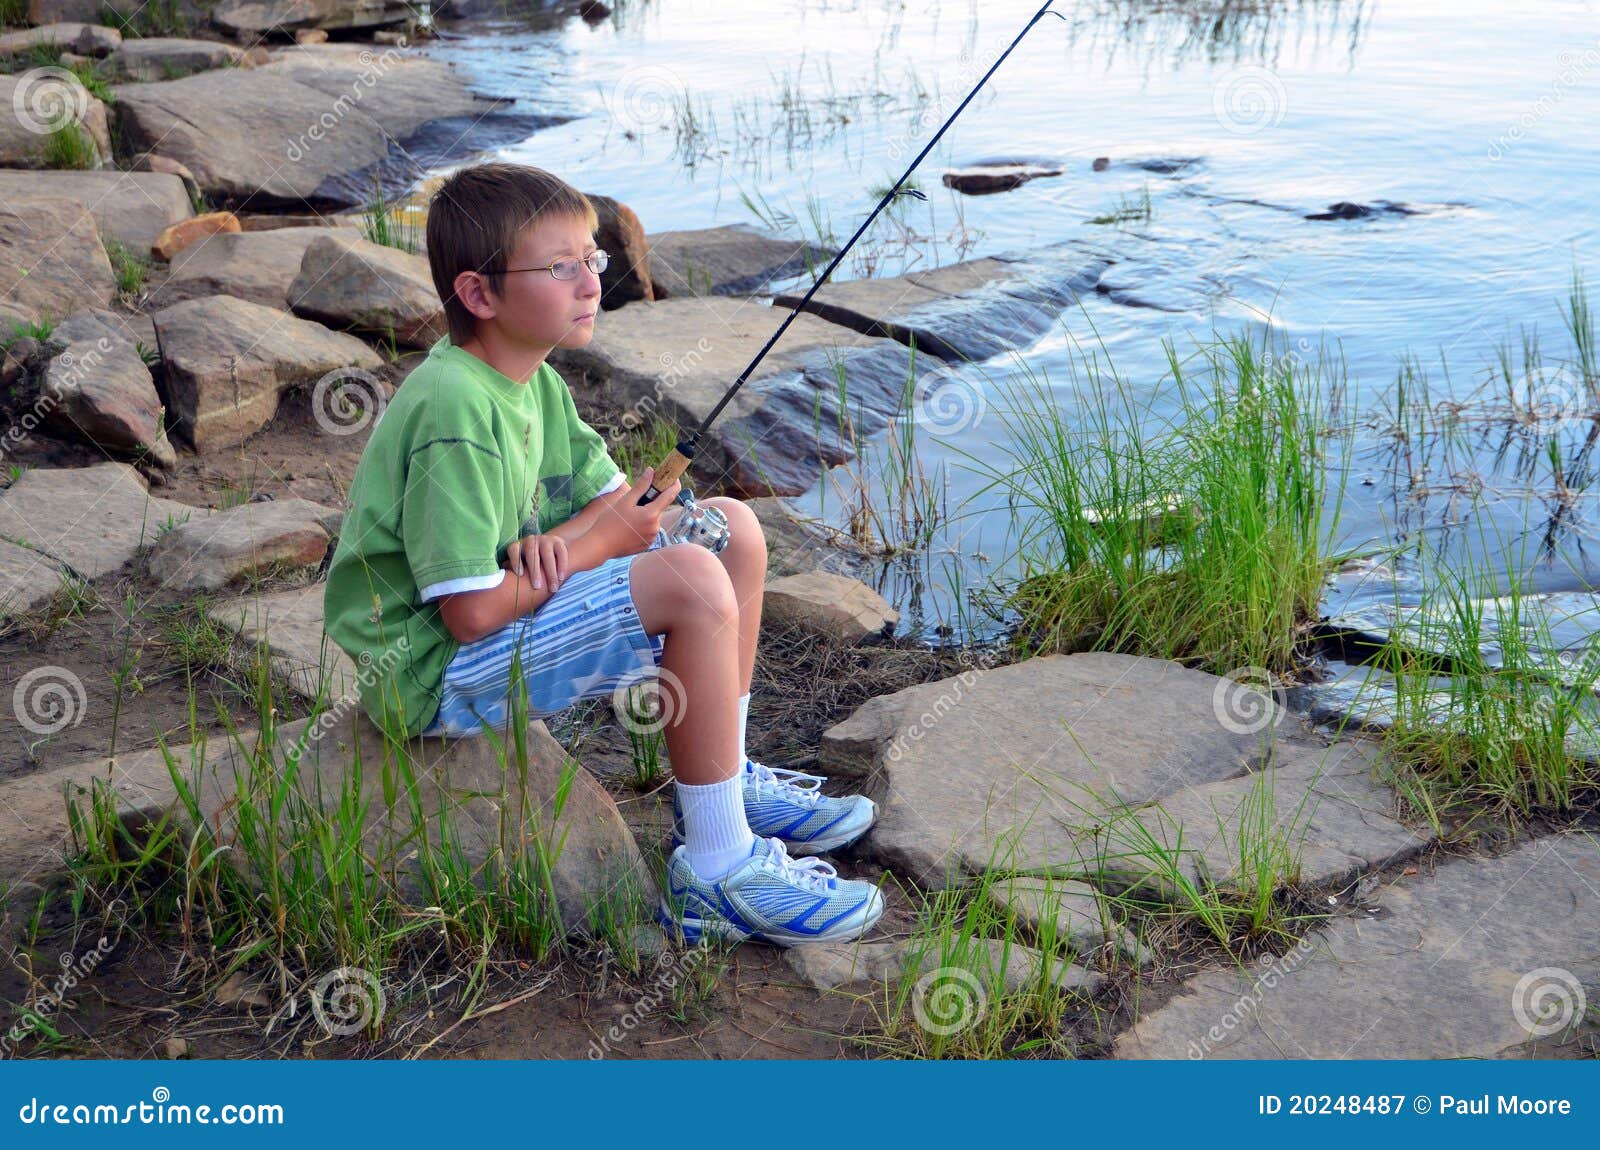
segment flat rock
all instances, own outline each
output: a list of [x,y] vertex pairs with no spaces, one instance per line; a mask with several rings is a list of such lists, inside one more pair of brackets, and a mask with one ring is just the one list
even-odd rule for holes
[[240,578],[276,566],[291,568],[319,564],[325,555],[342,513],[300,498],[245,503],[168,531],[156,544],[149,558],[150,573],[166,588],[193,591],[215,591]]
[[236,46],[215,41],[162,37],[125,40],[111,56],[109,62],[114,76],[119,80],[155,82],[177,79],[202,71],[239,65],[245,56],[244,50]]
[[347,366],[367,370],[379,367],[382,360],[360,340],[278,311],[224,295],[178,303],[153,315],[161,346],[171,411],[198,452],[239,443],[273,419],[282,391]]
[[299,274],[307,247],[329,233],[323,227],[298,227],[273,230],[209,235],[177,253],[170,266],[167,277],[151,291],[151,306],[159,309],[184,300],[217,295],[225,295],[288,312],[290,288]]
[[0,538],[0,619],[32,612],[47,603],[61,585],[66,570],[45,555],[33,549]]
[[[1232,884],[1241,841],[1259,848],[1250,828],[1265,822],[1299,857],[1298,881],[1311,886],[1334,882],[1419,850],[1428,841],[1391,818],[1392,795],[1370,780],[1372,749],[1354,739],[1329,747],[1273,699],[1247,686],[1168,662],[1109,653],[1040,657],[994,669],[973,668],[951,678],[872,699],[822,737],[823,773],[866,780],[880,807],[879,821],[857,849],[924,887],[935,888],[993,870],[1083,879],[1116,888],[1146,887],[1161,895],[1172,877],[1161,862],[1170,852],[1187,874],[1221,884]],[[1163,850],[1141,846],[1142,827],[1166,841]]]
[[649,235],[650,272],[658,298],[716,295],[760,294],[770,283],[795,277],[812,269],[818,275],[835,253],[806,243],[768,237],[747,227],[731,225],[716,228],[662,232]]
[[[1039,985],[1046,958],[1042,953],[1024,945],[986,938],[972,940],[961,953],[945,956],[925,942],[912,941],[842,944],[806,944],[785,949],[784,960],[803,980],[822,992],[855,985],[892,983],[904,976],[908,968],[920,976],[938,969],[962,969],[974,974],[985,991],[998,984],[1008,994],[1022,993]],[[1104,981],[1101,975],[1076,964],[1052,961],[1049,980],[1054,988],[1092,995]]]
[[[1030,344],[1057,323],[1061,312],[1093,287],[1112,261],[1071,245],[1055,245],[1022,259],[990,257],[891,278],[826,283],[806,306],[812,313],[863,334],[890,338],[947,361],[977,361]],[[804,292],[777,295],[774,306],[799,307]]]
[[97,445],[114,454],[147,459],[170,469],[177,460],[162,423],[162,405],[150,372],[134,341],[126,336],[124,327],[113,320],[100,320],[95,312],[76,315],[71,325],[52,333],[52,342],[63,349],[49,359],[43,372],[41,402],[48,403],[47,423],[56,431]]
[[250,594],[218,604],[207,611],[213,621],[235,633],[243,650],[254,650],[259,644],[265,644],[272,669],[306,699],[357,699],[356,666],[342,649],[325,636],[323,598],[326,584],[319,583],[270,594]]
[[[570,758],[540,721],[528,725],[525,791],[517,763],[509,773],[489,739],[416,739],[402,744],[416,778],[427,828],[417,828],[404,798],[390,811],[383,796],[385,749],[381,735],[352,701],[342,700],[320,716],[278,726],[273,743],[263,748],[257,731],[209,741],[204,748],[179,746],[168,749],[198,787],[202,818],[225,840],[235,833],[237,778],[248,775],[247,758],[270,762],[274,780],[295,755],[310,798],[318,784],[329,802],[344,789],[357,753],[366,765],[360,799],[367,813],[363,853],[400,872],[400,896],[420,903],[440,901],[425,889],[415,863],[397,852],[413,853],[410,844],[423,832],[434,844],[440,840],[440,812],[449,812],[452,841],[481,884],[486,863],[506,839],[526,834],[556,845],[549,878],[564,925],[571,932],[583,932],[590,907],[627,898],[654,905],[655,887],[632,836],[606,791]],[[183,817],[161,747],[118,757],[113,771],[102,758],[24,775],[0,784],[0,873],[11,888],[61,870],[70,844],[63,792],[84,807],[91,780],[110,778],[123,820],[150,819],[167,812]],[[557,815],[557,790],[564,796]]]
[[78,200],[4,196],[0,201],[0,300],[31,318],[59,318],[88,307],[105,306],[116,294],[115,278],[92,216]]
[[[1457,858],[1441,863],[1432,874],[1401,878],[1382,889],[1380,914],[1337,919],[1280,958],[1265,957],[1254,970],[1210,969],[1187,981],[1180,992],[1116,1039],[1116,1058],[1345,1059],[1469,1059],[1517,1056],[1525,1051],[1541,1021],[1554,1025],[1584,997],[1591,1006],[1600,995],[1600,960],[1594,944],[1600,933],[1600,849],[1590,835],[1576,834],[1534,839],[1496,858]],[[1594,1029],[1579,1013],[1572,1019],[1577,1037]],[[1540,1036],[1558,1044],[1569,1037],[1564,1030]]]
[[168,227],[193,216],[192,205],[181,178],[167,173],[107,171],[50,171],[32,172],[0,171],[0,200],[10,201],[13,196],[39,196],[76,202],[87,208],[100,232],[113,236],[136,254],[147,254],[158,235]]
[[117,49],[122,43],[122,35],[115,29],[92,23],[62,22],[0,34],[0,58],[29,54],[35,47],[54,45],[87,56],[102,56]]
[[856,579],[823,571],[811,571],[770,580],[765,584],[763,596],[763,618],[776,623],[796,626],[822,634],[837,642],[851,644],[891,631],[898,622],[899,614],[874,590]]
[[268,32],[290,32],[304,28],[337,29],[379,27],[401,23],[416,17],[407,4],[384,0],[249,0],[250,2],[219,5],[212,15],[213,22],[227,31],[256,40]]
[[[896,342],[859,335],[809,315],[800,315],[699,444],[695,474],[723,481],[741,496],[794,495],[810,489],[823,468],[853,458],[851,447],[838,439],[838,365],[848,372],[851,413],[858,434],[873,435],[899,409],[911,363],[908,352]],[[600,322],[587,349],[554,351],[549,360],[570,382],[602,387],[614,403],[645,418],[656,412],[680,427],[697,427],[782,321],[783,314],[754,302],[717,297],[667,300],[633,305],[613,322]],[[708,333],[693,342],[687,333]]]
[[139,547],[154,544],[164,524],[209,516],[211,511],[152,496],[140,472],[126,463],[110,462],[83,468],[29,470],[0,495],[0,536],[38,551],[86,580],[116,571],[133,558]]
[[62,68],[46,72],[30,70],[19,75],[0,75],[0,107],[7,111],[0,119],[0,168],[45,169],[48,164],[47,148],[52,129],[66,120],[75,121],[93,143],[98,163],[106,162],[112,154],[106,107],[102,101],[90,95],[77,78]]
[[289,289],[289,305],[296,314],[341,329],[354,329],[414,347],[427,348],[449,332],[426,258],[327,228],[306,247],[300,271]]
[[154,326],[150,319],[142,314],[126,314],[102,308],[93,308],[74,313],[54,327],[49,341],[57,345],[88,340],[92,341],[102,336],[110,336],[153,351],[156,346]]

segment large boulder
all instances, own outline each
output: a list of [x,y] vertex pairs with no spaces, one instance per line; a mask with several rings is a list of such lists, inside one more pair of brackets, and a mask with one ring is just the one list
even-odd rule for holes
[[76,123],[91,143],[97,161],[104,163],[112,153],[105,103],[90,94],[75,75],[62,67],[29,70],[19,75],[0,75],[0,108],[7,112],[0,116],[0,168],[45,168],[49,162],[48,149],[52,132],[68,123]]
[[760,293],[775,281],[789,279],[809,271],[819,275],[834,253],[804,242],[772,238],[738,224],[714,228],[655,233],[649,236],[650,272],[656,298],[672,298],[690,295],[735,295]]
[[598,221],[595,237],[596,245],[610,255],[610,263],[602,278],[602,307],[610,311],[632,301],[653,299],[649,247],[643,227],[635,212],[625,204],[604,195],[589,194],[587,198],[595,208]]
[[0,302],[31,318],[59,318],[87,307],[108,305],[116,294],[116,281],[92,214],[76,199],[5,195],[0,198]]
[[0,620],[36,611],[50,600],[68,575],[67,569],[50,557],[36,550],[0,538]]
[[328,229],[306,248],[300,272],[289,290],[289,305],[296,314],[340,328],[357,330],[414,347],[427,348],[448,332],[441,302],[433,283],[426,258]]
[[197,452],[239,443],[273,419],[282,391],[346,367],[368,370],[381,366],[380,357],[359,340],[285,313],[224,295],[174,304],[154,316],[165,368],[166,385],[172,412]]
[[329,234],[330,229],[319,227],[300,227],[265,231],[212,234],[179,251],[171,263],[168,276],[151,291],[151,306],[162,307],[187,299],[226,295],[288,312],[289,294],[310,245]]
[[238,579],[273,567],[292,568],[318,564],[324,557],[342,514],[336,510],[298,498],[245,503],[179,526],[163,534],[149,557],[149,571],[165,588],[188,591],[215,591]]
[[1230,886],[1253,882],[1252,858],[1272,860],[1281,880],[1315,888],[1420,851],[1432,838],[1395,821],[1393,792],[1375,780],[1377,750],[1360,738],[1328,746],[1270,696],[1243,683],[1155,659],[1100,653],[1035,658],[995,669],[973,668],[951,678],[875,698],[822,736],[823,773],[865,779],[881,802],[881,817],[858,849],[904,876],[932,889],[995,869],[1085,879],[1108,889],[1138,888],[1169,896],[1181,882]]
[[106,170],[98,171],[0,171],[0,200],[8,201],[15,196],[36,196],[75,201],[88,208],[101,234],[112,236],[134,253],[147,255],[155,239],[168,227],[193,216],[192,204],[181,177],[169,174]]
[[118,570],[144,546],[152,545],[163,531],[174,524],[211,515],[209,510],[151,496],[145,479],[129,464],[110,462],[83,468],[29,470],[0,495],[0,536],[34,550],[82,578],[91,580]]
[[117,86],[116,114],[128,148],[166,156],[187,166],[203,190],[222,206],[237,209],[335,209],[367,203],[376,180],[403,182],[452,155],[525,135],[556,118],[498,115],[508,102],[475,97],[451,68],[436,61],[351,45],[292,46],[273,52],[269,63],[251,68],[206,72],[173,81]]
[[162,405],[149,370],[126,326],[109,313],[89,312],[74,317],[51,334],[51,344],[61,349],[46,362],[41,381],[40,404],[48,409],[47,422],[55,431],[96,445],[114,454],[152,461],[171,468],[177,460],[162,423]]

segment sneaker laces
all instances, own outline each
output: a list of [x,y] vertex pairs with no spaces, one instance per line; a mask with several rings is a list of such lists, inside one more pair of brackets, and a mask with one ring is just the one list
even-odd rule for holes
[[837,871],[833,865],[819,858],[810,856],[799,858],[789,856],[782,840],[774,837],[767,840],[771,848],[766,864],[774,873],[792,880],[809,889],[822,893],[836,888]]
[[810,806],[816,806],[824,796],[820,789],[825,780],[823,776],[782,768],[772,768],[748,759],[747,763],[755,784],[762,787],[783,792],[786,798]]

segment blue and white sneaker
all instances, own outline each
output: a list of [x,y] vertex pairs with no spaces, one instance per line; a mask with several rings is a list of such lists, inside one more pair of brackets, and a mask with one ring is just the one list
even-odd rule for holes
[[[779,837],[788,848],[804,854],[827,853],[853,843],[868,831],[876,819],[876,803],[862,794],[835,798],[821,793],[825,777],[781,768],[770,768],[746,758],[742,774],[742,795],[747,824],[757,837]],[[674,788],[674,823],[672,841],[674,848],[684,842],[682,811]]]
[[669,931],[681,931],[686,942],[695,943],[708,936],[737,941],[756,939],[787,947],[802,943],[856,940],[876,923],[885,908],[881,892],[870,881],[841,879],[832,865],[813,857],[790,858],[780,839],[756,837],[750,855],[722,879],[712,882],[695,874],[684,847],[675,848],[669,864],[667,889],[660,900],[659,919]]

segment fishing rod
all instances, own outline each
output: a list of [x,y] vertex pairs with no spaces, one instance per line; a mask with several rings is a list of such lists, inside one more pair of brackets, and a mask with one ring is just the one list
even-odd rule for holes
[[[1047,0],[1043,4],[925,145],[808,290],[692,434],[679,442],[653,474],[651,485],[636,503],[641,506],[648,504],[674,483],[691,464],[700,439],[788,328],[803,311],[850,250],[889,203],[900,194],[926,199],[922,192],[901,187],[992,76],[1028,33],[1047,13],[1065,19],[1060,13],[1050,11],[1054,0]],[[692,506],[692,496],[684,505]]]

